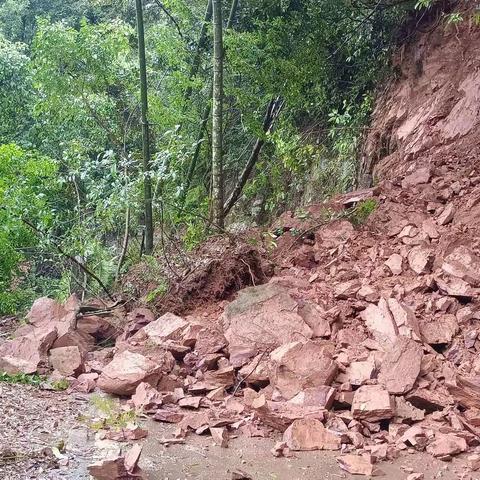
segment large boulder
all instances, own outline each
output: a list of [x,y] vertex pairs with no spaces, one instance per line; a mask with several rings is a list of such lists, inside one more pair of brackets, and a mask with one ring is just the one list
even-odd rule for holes
[[248,288],[239,292],[237,299],[229,304],[226,308],[222,319],[224,324],[225,336],[229,343],[230,359],[233,366],[238,367],[243,365],[258,354],[267,351],[271,351],[283,344],[298,340],[311,338],[313,334],[312,330],[297,312],[298,304],[289,294],[287,289],[283,286],[278,284],[267,284]]
[[57,330],[54,324],[50,325],[43,325],[37,328],[32,328],[30,332],[12,340],[7,341],[0,345],[0,371],[12,374],[22,373],[31,374],[46,368],[48,361],[48,352],[55,341],[57,337]]
[[134,335],[133,339],[141,341],[147,339],[154,344],[158,345],[162,345],[168,340],[178,340],[189,325],[187,321],[180,317],[171,313],[167,313],[142,328]]
[[381,298],[377,305],[369,304],[365,310],[361,312],[361,318],[364,320],[367,327],[378,342],[382,344],[393,344],[395,341],[399,333],[398,327],[392,315],[385,299]]
[[421,346],[413,340],[403,336],[399,336],[394,344],[389,350],[383,360],[378,377],[379,383],[383,385],[392,394],[404,394],[412,389],[420,372],[423,355],[423,350]]
[[159,363],[155,362],[141,354],[126,350],[114,356],[113,360],[105,366],[97,382],[98,387],[105,392],[120,395],[129,395],[133,394],[140,383],[144,382],[156,387],[160,380],[163,373],[168,373],[173,367],[175,361],[169,352],[163,352],[163,358],[161,358]]
[[85,368],[84,362],[85,360],[83,353],[78,346],[68,346],[66,347],[62,347],[51,349],[49,353],[49,361],[51,366],[62,375],[67,376],[75,376],[84,372]]
[[334,344],[326,341],[308,341],[304,342],[294,342],[283,345],[272,352],[270,356],[273,365],[270,376],[270,382],[274,389],[273,396],[274,400],[289,400],[306,388],[310,388],[325,385],[330,385],[337,373],[337,364],[332,358],[334,351]]

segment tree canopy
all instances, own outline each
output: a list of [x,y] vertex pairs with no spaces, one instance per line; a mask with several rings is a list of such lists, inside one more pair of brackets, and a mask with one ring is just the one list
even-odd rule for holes
[[[6,0],[0,4],[0,260],[0,313],[14,312],[24,307],[27,292],[64,296],[74,290],[83,295],[100,291],[99,281],[85,273],[92,270],[105,285],[110,285],[145,253],[145,184],[151,183],[154,232],[153,258],[159,255],[166,238],[188,250],[218,228],[215,221],[223,204],[227,224],[261,225],[284,210],[346,190],[354,186],[359,143],[373,105],[375,92],[387,73],[389,56],[409,20],[432,7],[432,1],[417,2],[306,0],[214,0],[224,14],[215,32],[222,35],[222,47],[215,48],[211,0],[123,0],[83,0],[69,3],[60,0]],[[142,8],[144,33],[148,118],[142,112],[136,6]],[[225,198],[215,202],[216,182],[220,174]],[[152,160],[144,164],[146,126]],[[212,90],[215,115],[222,108],[222,117],[212,130]],[[223,160],[219,171],[211,157]]]

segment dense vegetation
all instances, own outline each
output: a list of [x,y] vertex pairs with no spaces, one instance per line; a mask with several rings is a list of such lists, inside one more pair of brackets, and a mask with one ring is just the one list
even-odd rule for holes
[[[17,312],[35,295],[47,293],[61,298],[72,292],[96,292],[137,261],[142,253],[145,221],[144,183],[152,184],[155,257],[167,237],[190,249],[216,227],[212,223],[212,124],[210,120],[213,42],[211,4],[204,0],[147,0],[143,1],[148,87],[148,118],[151,158],[147,171],[142,167],[144,159],[135,2],[131,0],[2,0],[0,10],[0,314]],[[222,86],[223,186],[226,200],[237,189],[227,210],[227,224],[234,222],[263,223],[286,208],[349,189],[354,183],[358,143],[372,107],[373,96],[398,33],[408,16],[428,8],[432,2],[305,0],[215,0],[216,8],[223,8],[224,64]],[[251,155],[256,155],[246,185],[235,185]]]

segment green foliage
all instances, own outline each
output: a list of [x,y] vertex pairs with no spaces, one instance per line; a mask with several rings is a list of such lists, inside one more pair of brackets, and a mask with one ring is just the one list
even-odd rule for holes
[[[99,286],[58,252],[57,246],[96,273],[106,285],[111,285],[116,274],[128,210],[130,242],[122,271],[138,262],[142,231],[143,178],[136,36],[132,3],[125,0],[81,0],[69,3],[62,0],[4,0],[0,5],[0,143],[0,188],[0,313],[18,312],[37,294],[48,294],[64,300],[72,291],[99,294]],[[241,1],[231,29],[225,32],[225,175],[227,196],[233,187],[258,136],[266,143],[234,214],[243,214],[258,223],[270,221],[277,214],[352,188],[362,133],[373,105],[373,93],[385,73],[396,32],[416,3],[339,2],[332,0]],[[170,0],[161,3],[169,10],[170,17],[154,2],[145,2],[147,62],[152,149],[151,172],[155,221],[162,227],[162,241],[181,238],[181,247],[192,251],[210,233],[211,121],[201,139],[198,128],[210,101],[212,33],[209,28],[203,51],[195,49],[207,0]],[[285,102],[274,129],[266,134],[262,126],[266,107],[277,96]],[[163,273],[155,257],[144,259],[149,267],[147,275],[158,285]],[[160,281],[160,287],[147,295],[152,302],[168,288]],[[21,222],[25,217],[44,233],[38,235]],[[436,0],[418,0],[416,8],[430,8]],[[446,24],[457,25],[459,16],[446,16]],[[191,76],[193,58],[199,58],[199,69]],[[198,145],[200,150],[194,170],[191,161]]]
[[52,385],[53,390],[58,391],[64,391],[68,389],[70,384],[68,380],[64,378],[65,379],[60,379],[53,382]]
[[90,399],[91,404],[96,408],[101,418],[99,419],[89,419],[88,423],[90,428],[94,430],[99,430],[105,428],[110,428],[115,430],[119,430],[126,427],[129,424],[135,421],[136,415],[134,410],[126,410],[122,409],[120,403],[116,400],[98,395],[93,395]]
[[11,384],[20,384],[27,385],[40,386],[44,382],[44,378],[36,374],[22,374],[24,373],[16,374],[9,374],[5,372],[0,372],[0,382]]
[[57,176],[58,166],[52,159],[33,151],[27,151],[13,144],[0,145],[0,305],[0,314],[17,312],[27,301],[26,294],[14,280],[21,274],[21,262],[25,260],[27,252],[38,247],[40,240],[33,230],[21,220],[25,219],[45,231],[53,226],[56,213],[56,197],[61,191]]
[[348,216],[353,225],[358,226],[364,224],[372,213],[376,210],[378,204],[376,200],[372,198],[369,198],[360,202],[354,207],[352,211]]
[[5,39],[0,32],[0,144],[21,140],[25,143],[27,143],[26,133],[31,119],[31,102],[33,93],[29,68],[30,61],[26,53],[26,45],[18,43],[13,43]]

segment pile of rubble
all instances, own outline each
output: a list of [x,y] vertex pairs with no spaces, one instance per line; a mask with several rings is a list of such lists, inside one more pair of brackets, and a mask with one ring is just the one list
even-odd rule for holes
[[[184,318],[168,312],[157,319],[149,309],[137,308],[127,313],[121,308],[84,307],[73,296],[63,306],[47,298],[37,299],[27,317],[28,323],[17,330],[13,338],[0,345],[0,371],[29,373],[53,371],[54,377],[68,377],[72,388],[86,393],[96,389],[128,399],[128,406],[161,422],[177,424],[175,434],[162,443],[182,443],[190,433],[211,435],[215,443],[225,448],[233,435],[266,436],[278,430],[284,437],[271,452],[276,456],[289,456],[295,451],[339,450],[339,466],[352,474],[375,474],[377,461],[396,458],[403,451],[424,451],[444,461],[468,451],[471,469],[480,468],[480,365],[478,354],[480,343],[478,291],[480,287],[479,231],[470,214],[480,203],[480,178],[471,173],[462,176],[441,162],[417,169],[396,183],[386,181],[378,187],[343,197],[336,204],[350,206],[372,196],[379,205],[366,227],[356,229],[345,219],[321,227],[300,242],[288,231],[278,239],[279,252],[285,244],[294,254],[268,283],[243,289],[218,318],[193,315]],[[289,215],[280,220],[288,225]]]

